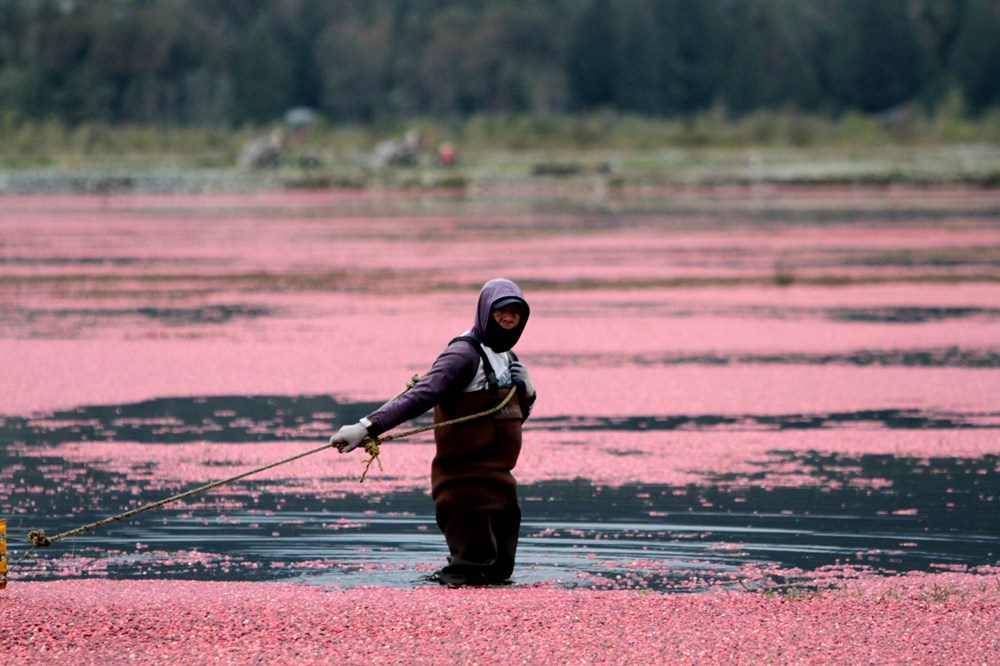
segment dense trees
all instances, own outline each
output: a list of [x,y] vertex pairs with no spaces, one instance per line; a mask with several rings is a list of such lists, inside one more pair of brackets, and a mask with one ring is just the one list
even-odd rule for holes
[[958,19],[959,28],[954,47],[950,54],[952,67],[967,101],[971,108],[978,111],[992,105],[1000,105],[1000,39],[998,33],[1000,22],[1000,4],[994,0],[967,0],[965,10]]
[[673,117],[716,107],[737,115],[765,108],[793,108],[834,114],[849,110],[880,113],[914,101],[930,109],[957,90],[974,114],[1000,104],[1000,4],[993,0],[332,0],[0,0],[0,119],[7,124],[40,119],[65,122],[152,123],[171,125],[224,125],[269,122],[294,105],[315,107],[331,119],[367,122],[385,117],[427,114],[458,116],[481,113],[561,113],[603,108]]
[[914,31],[907,21],[907,3],[903,0],[880,0],[876,2],[847,3],[841,13],[841,20],[837,25],[830,60],[831,91],[842,104],[868,112],[877,112],[896,106],[914,98],[919,93],[924,69],[928,67]]

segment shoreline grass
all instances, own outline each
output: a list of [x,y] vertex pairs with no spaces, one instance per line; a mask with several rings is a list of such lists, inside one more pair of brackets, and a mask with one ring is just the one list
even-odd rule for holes
[[[782,183],[791,185],[844,184],[968,184],[990,187],[1000,186],[1000,111],[975,119],[943,112],[932,118],[914,114],[892,122],[850,113],[838,119],[787,112],[757,114],[734,120],[714,112],[683,119],[654,119],[610,113],[573,117],[479,116],[451,122],[418,118],[379,126],[319,125],[293,133],[278,125],[232,129],[89,125],[68,127],[52,121],[0,124],[0,191],[76,190],[139,187],[129,177],[158,182],[161,189],[193,187],[202,180],[215,189],[301,188],[312,189],[391,186],[462,189],[498,182],[557,182],[609,188],[640,184]],[[370,158],[378,142],[403,135],[408,128],[420,129],[424,142],[417,166],[374,168]],[[239,169],[236,161],[246,144],[272,135],[283,130],[288,143],[275,169]],[[435,150],[444,141],[457,147],[458,163],[449,169],[437,165]]]

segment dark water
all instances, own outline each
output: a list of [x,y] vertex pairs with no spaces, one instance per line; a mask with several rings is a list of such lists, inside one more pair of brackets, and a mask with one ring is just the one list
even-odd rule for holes
[[[52,535],[197,485],[146,488],[129,474],[107,472],[59,457],[59,445],[87,440],[160,443],[290,441],[298,451],[317,444],[317,423],[350,421],[372,410],[372,403],[340,404],[325,396],[226,396],[209,398],[180,398],[68,410],[41,417],[0,419],[0,503],[8,517],[13,580],[42,580],[83,575],[129,578],[169,577],[246,580],[302,580],[321,584],[413,586],[444,561],[445,545],[434,523],[432,502],[423,490],[380,494],[314,492],[305,487],[273,493],[274,483],[247,479],[195,499],[163,508],[27,554],[27,531],[40,528]],[[677,486],[650,484],[607,486],[580,479],[521,485],[524,518],[516,583],[554,581],[565,586],[697,590],[714,583],[740,586],[748,568],[800,569],[808,573],[832,567],[862,566],[885,572],[925,571],[996,563],[1000,558],[1000,463],[996,456],[919,459],[887,455],[843,456],[789,450],[769,458],[778,469],[789,462],[818,481],[815,486],[800,487],[762,482],[776,470],[706,479],[705,483]],[[725,416],[712,414],[580,419],[568,416],[533,421],[534,429],[635,432],[657,429],[835,429],[859,423],[886,429],[997,428],[998,416],[873,410],[853,413]],[[156,461],[136,463],[133,474],[147,478]],[[33,447],[54,446],[52,456],[30,455]]]
[[1000,352],[993,349],[965,349],[956,347],[898,350],[863,350],[845,353],[794,353],[774,354],[720,353],[689,355],[674,354],[654,355],[587,355],[561,356],[550,354],[538,358],[553,367],[590,365],[614,366],[623,364],[646,365],[729,365],[742,364],[779,365],[792,364],[816,366],[835,365],[889,367],[936,367],[991,368],[1000,367]]
[[269,309],[241,304],[223,304],[184,308],[147,307],[127,308],[32,308],[0,309],[0,325],[15,330],[30,331],[31,337],[77,336],[86,331],[99,327],[126,326],[132,323],[142,325],[151,322],[168,327],[221,324],[237,320],[258,318],[273,314]]

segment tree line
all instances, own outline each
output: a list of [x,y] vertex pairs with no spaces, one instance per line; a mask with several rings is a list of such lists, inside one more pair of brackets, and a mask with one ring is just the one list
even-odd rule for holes
[[1000,106],[1000,2],[993,0],[281,0],[0,0],[0,116],[7,124],[51,119],[70,125],[84,123],[225,126],[271,122],[291,107],[311,107],[331,121],[365,123],[391,118],[429,115],[460,118],[478,114],[564,114],[604,109],[674,118],[717,107],[734,116],[764,109],[788,109],[834,115],[849,111],[879,114],[910,104],[928,111],[957,95],[971,115]]

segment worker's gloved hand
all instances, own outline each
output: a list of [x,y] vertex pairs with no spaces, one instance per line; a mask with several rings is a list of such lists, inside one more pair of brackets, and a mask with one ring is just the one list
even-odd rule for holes
[[521,389],[524,393],[525,397],[530,398],[535,395],[535,390],[531,381],[530,375],[527,369],[522,363],[515,361],[509,367],[513,383]]
[[360,445],[368,435],[367,428],[359,423],[342,426],[336,434],[331,437],[329,443],[336,446],[340,453],[346,453],[352,451]]

